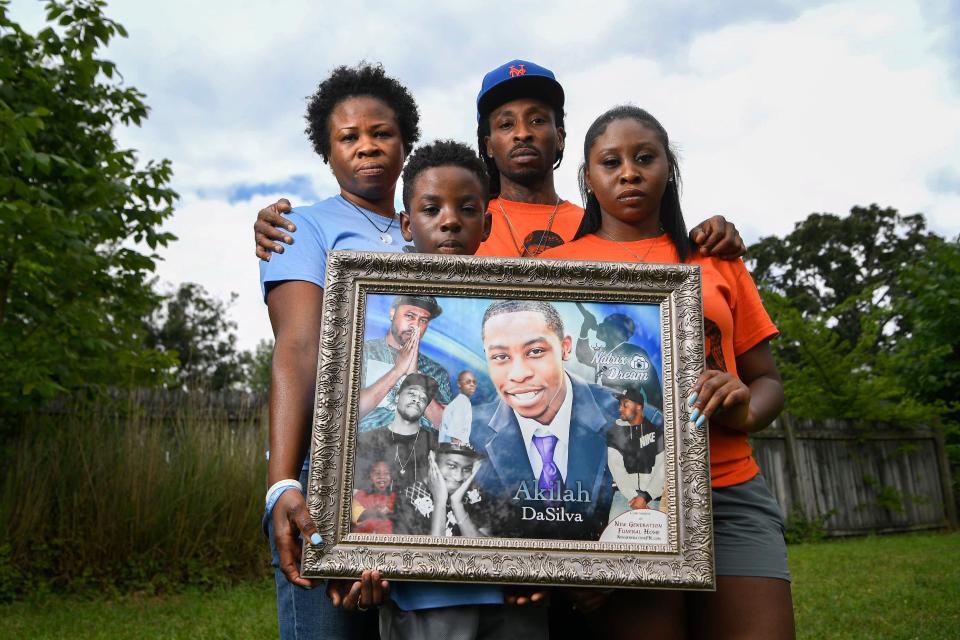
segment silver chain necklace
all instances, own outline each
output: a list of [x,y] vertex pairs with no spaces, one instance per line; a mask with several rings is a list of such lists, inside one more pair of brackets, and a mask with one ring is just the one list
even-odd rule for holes
[[514,227],[502,204],[501,200],[498,196],[497,201],[499,209],[507,224],[509,234],[512,242],[518,253],[519,257],[534,256],[538,256],[542,249],[545,240],[547,236],[551,231],[554,219],[563,200],[558,196],[557,201],[548,219],[546,227],[543,231],[536,249],[536,252],[531,254],[525,244],[518,242]]
[[417,442],[418,442],[420,433],[423,429],[418,429],[417,433],[411,446],[410,452],[407,455],[405,461],[401,461],[399,451],[399,444],[396,440],[394,432],[390,430],[392,443],[393,442],[396,448],[395,453],[395,459],[401,475],[405,475],[406,469],[410,463],[412,457],[414,464],[414,477],[416,480],[417,474],[417,464],[415,455]]
[[343,197],[344,201],[348,203],[370,223],[379,233],[379,238],[382,243],[386,245],[391,245],[393,242],[393,238],[389,233],[396,219],[395,213],[391,218],[389,223],[384,229],[380,229],[374,221],[359,207],[347,198]]
[[596,231],[596,235],[601,238],[615,243],[632,256],[640,263],[644,263],[646,258],[657,243],[657,241],[664,231],[662,227],[660,227],[656,236],[652,236],[648,238],[643,238],[643,240],[647,240],[649,245],[642,257],[632,250],[630,248],[626,243],[619,241],[610,236],[601,230]]

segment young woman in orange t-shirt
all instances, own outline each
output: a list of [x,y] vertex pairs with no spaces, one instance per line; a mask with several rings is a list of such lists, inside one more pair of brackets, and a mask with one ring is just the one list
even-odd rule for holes
[[574,241],[541,254],[547,258],[700,264],[702,273],[707,369],[698,379],[688,403],[694,408],[692,418],[699,427],[709,418],[713,493],[717,592],[688,594],[664,591],[616,592],[605,602],[595,595],[585,597],[579,609],[596,608],[588,616],[608,624],[615,620],[614,637],[636,637],[640,632],[649,637],[793,638],[794,632],[789,573],[787,569],[782,514],[759,473],[746,436],[769,425],[784,406],[783,388],[768,342],[778,332],[764,309],[752,279],[741,261],[726,262],[699,254],[689,243],[679,200],[680,172],[665,129],[653,116],[638,107],[622,106],[607,111],[593,123],[586,134],[580,178],[586,213]]

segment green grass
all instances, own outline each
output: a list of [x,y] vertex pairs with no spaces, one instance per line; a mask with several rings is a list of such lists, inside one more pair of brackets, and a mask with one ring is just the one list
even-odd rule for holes
[[[954,639],[960,637],[960,533],[874,537],[789,546],[798,633],[799,638],[859,639],[882,638]],[[0,638],[72,638],[76,640],[126,638],[162,639],[273,638],[277,636],[273,580],[263,580],[228,589],[205,592],[195,590],[172,596],[88,600],[63,596],[44,596],[0,607]]]
[[204,640],[256,638],[276,638],[278,634],[273,579],[245,584],[231,589],[206,592],[193,590],[172,596],[158,597],[128,597],[106,600],[85,600],[69,596],[47,596],[7,605],[0,605],[0,638],[95,640],[134,639],[162,640],[187,639]]
[[873,537],[790,546],[789,551],[790,566],[794,579],[793,588],[798,634],[799,638],[862,639],[874,638],[893,639],[960,639],[960,533]]
[[26,426],[7,459],[0,462],[0,602],[42,591],[85,594],[98,591],[115,594],[142,591],[170,594],[187,585],[204,587],[267,575],[268,556],[262,534],[258,535],[266,486],[265,421],[259,413],[238,408],[238,420],[230,422],[225,408],[204,404],[204,396],[170,396],[169,405],[143,406],[133,397],[110,403],[74,403],[59,414],[38,414]]

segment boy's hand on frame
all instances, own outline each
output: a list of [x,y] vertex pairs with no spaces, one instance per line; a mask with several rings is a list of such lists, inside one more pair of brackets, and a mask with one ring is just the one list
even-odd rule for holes
[[542,588],[529,586],[527,587],[510,587],[506,589],[504,600],[506,604],[517,606],[544,605],[549,604],[550,596],[550,592]]
[[380,572],[376,570],[364,570],[357,581],[343,580],[329,580],[327,587],[327,593],[333,605],[351,611],[365,611],[371,607],[380,606],[388,596],[390,588],[389,582],[382,579]]

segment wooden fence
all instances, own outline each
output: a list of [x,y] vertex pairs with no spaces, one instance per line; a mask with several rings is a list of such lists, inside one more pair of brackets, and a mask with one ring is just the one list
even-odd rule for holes
[[[185,414],[222,416],[232,425],[266,417],[268,397],[266,393],[253,393],[236,390],[186,392],[181,390],[156,388],[152,389],[126,390],[110,392],[108,402],[98,401],[96,406],[106,410],[124,412],[139,412],[154,419],[167,420],[182,418]],[[38,412],[42,415],[69,415],[77,411],[89,410],[89,405],[84,406],[84,400],[65,398],[49,403]]]
[[857,428],[839,421],[812,422],[783,415],[770,427],[752,437],[755,457],[772,492],[787,515],[812,520],[822,519],[827,535],[840,536],[879,532],[899,532],[956,526],[958,520],[942,433],[927,427],[904,430],[877,425],[873,428]]
[[[836,536],[944,528],[957,525],[957,511],[952,490],[951,475],[941,432],[930,428],[906,430],[879,426],[869,429],[857,428],[839,421],[812,422],[783,415],[768,428],[752,436],[754,454],[770,488],[786,515],[813,521],[822,520],[827,534]],[[139,411],[156,419],[174,419],[185,414],[225,416],[229,424],[238,426],[254,420],[266,420],[266,394],[251,394],[237,391],[188,393],[168,390],[146,390],[115,395],[116,407]],[[52,414],[69,413],[75,409],[68,403],[54,403],[43,412]]]

